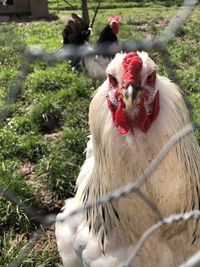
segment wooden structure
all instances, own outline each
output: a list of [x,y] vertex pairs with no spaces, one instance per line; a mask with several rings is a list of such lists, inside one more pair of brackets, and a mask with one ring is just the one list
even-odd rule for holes
[[48,0],[7,0],[7,5],[1,5],[0,8],[0,14],[5,15],[19,14],[18,15],[24,14],[28,14],[32,16],[34,18],[47,17],[49,13],[48,12]]

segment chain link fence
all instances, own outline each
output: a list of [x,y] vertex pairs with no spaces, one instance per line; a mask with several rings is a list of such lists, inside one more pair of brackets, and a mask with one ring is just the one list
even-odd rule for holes
[[[169,55],[166,49],[168,44],[174,37],[176,33],[185,22],[197,3],[197,0],[185,0],[183,4],[169,24],[159,36],[152,40],[142,40],[135,42],[123,43],[106,46],[106,52],[104,47],[98,47],[98,51],[89,47],[69,46],[54,53],[50,53],[36,46],[29,48],[24,55],[24,64],[19,75],[17,76],[14,84],[8,92],[4,102],[4,106],[0,112],[0,123],[4,121],[9,115],[9,105],[16,101],[25,80],[30,71],[29,66],[35,61],[39,59],[52,64],[56,64],[64,61],[74,55],[82,57],[99,54],[101,55],[112,56],[119,51],[129,52],[139,50],[149,51],[152,50],[158,51],[165,59],[166,66],[174,80],[178,83],[178,79],[172,69]],[[200,219],[200,210],[193,210],[187,213],[171,215],[169,218],[163,218],[155,203],[151,202],[140,190],[141,187],[163,160],[175,144],[177,144],[181,139],[192,131],[200,128],[200,123],[191,123],[174,135],[149,165],[142,175],[135,182],[108,194],[96,200],[96,203],[88,203],[82,208],[73,211],[61,220],[67,220],[76,214],[84,212],[95,206],[101,205],[105,205],[120,198],[127,196],[128,194],[135,193],[142,198],[157,215],[160,220],[143,234],[135,246],[132,252],[128,258],[120,267],[128,267],[133,263],[136,256],[139,253],[147,239],[152,235],[161,227],[182,220]],[[25,203],[15,194],[0,187],[0,193],[3,198],[18,206],[37,227],[37,230],[18,256],[7,266],[14,267],[20,266],[24,258],[28,256],[31,251],[37,243],[42,237],[48,227],[54,224],[56,219],[56,214],[41,215],[38,211]],[[190,259],[179,267],[189,267],[200,266],[200,251],[192,257],[192,254]]]

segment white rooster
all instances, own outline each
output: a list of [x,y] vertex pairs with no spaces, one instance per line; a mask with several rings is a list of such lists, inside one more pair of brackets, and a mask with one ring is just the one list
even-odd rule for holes
[[[95,207],[86,214],[81,214],[62,221],[65,216],[73,209],[81,206],[88,201],[93,202],[103,195],[136,180],[144,171],[168,140],[189,122],[188,112],[178,87],[168,79],[157,74],[156,65],[146,52],[133,52],[128,54],[118,53],[107,68],[107,79],[97,91],[90,105],[89,119],[91,138],[88,142],[86,160],[83,165],[77,181],[77,192],[74,198],[68,199],[62,213],[57,216],[56,231],[58,248],[64,267],[116,267],[126,259],[141,236],[148,228],[159,220],[158,215],[140,198],[135,193],[105,206]],[[185,212],[194,209],[199,209],[200,189],[200,149],[192,132],[177,144],[141,188],[142,192],[155,203],[164,217],[177,213]],[[200,248],[200,240],[199,219],[188,222],[180,222],[163,228],[154,234],[147,242],[134,261],[135,267],[174,267],[181,263]]]

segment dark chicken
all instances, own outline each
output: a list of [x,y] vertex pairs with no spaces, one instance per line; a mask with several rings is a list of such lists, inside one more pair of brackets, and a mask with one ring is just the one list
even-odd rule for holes
[[[105,71],[107,66],[112,58],[110,57],[104,57],[100,55],[95,55],[91,56],[80,57],[74,56],[70,58],[72,67],[87,74],[90,78],[101,80],[105,79],[106,75]],[[69,20],[69,21],[65,28],[63,32],[63,45],[82,45],[86,47],[84,48],[90,49],[89,40],[91,30],[88,25],[84,22],[82,18],[75,14],[72,15],[73,20]],[[108,23],[103,29],[100,33],[99,37],[94,47],[96,51],[103,47],[103,50],[106,51],[106,47],[111,44],[118,42],[117,34],[119,33],[121,20],[119,16],[111,16],[108,21]]]

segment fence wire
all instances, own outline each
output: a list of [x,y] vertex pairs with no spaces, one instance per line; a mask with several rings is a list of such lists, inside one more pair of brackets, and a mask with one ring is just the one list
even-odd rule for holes
[[[74,56],[79,56],[83,57],[97,54],[107,56],[112,56],[119,51],[129,52],[139,50],[143,50],[147,51],[154,50],[158,51],[168,59],[170,65],[170,59],[168,56],[166,48],[168,43],[175,37],[176,33],[185,22],[197,3],[197,0],[185,0],[176,14],[169,24],[159,36],[152,40],[142,40],[134,42],[115,44],[106,47],[106,51],[104,46],[96,48],[87,46],[68,46],[54,53],[49,53],[39,47],[35,46],[28,49],[25,53],[25,62],[20,72],[5,98],[4,105],[1,109],[0,114],[0,123],[4,121],[10,115],[9,110],[9,105],[16,101],[21,91],[24,82],[30,71],[30,65],[37,60],[43,60],[51,64],[56,64]],[[81,208],[71,211],[66,217],[62,217],[62,221],[68,220],[70,217],[99,205],[105,205],[126,196],[131,193],[135,193],[145,201],[154,212],[158,215],[159,221],[148,229],[141,237],[127,260],[120,265],[120,267],[128,267],[130,266],[148,238],[164,225],[168,225],[179,221],[183,221],[200,218],[200,210],[193,210],[189,212],[180,214],[174,214],[167,218],[163,218],[155,203],[152,203],[140,190],[141,187],[148,178],[156,169],[172,148],[176,144],[185,136],[195,129],[200,129],[200,123],[194,122],[186,126],[173,136],[149,165],[142,175],[135,182],[128,185],[97,199],[95,203],[87,203]],[[20,266],[24,258],[26,258],[34,247],[44,234],[46,229],[56,221],[56,214],[43,215],[37,210],[31,207],[25,203],[17,196],[13,193],[0,187],[0,193],[3,198],[18,206],[37,227],[37,230],[18,256],[7,266],[12,267],[16,267]],[[200,265],[200,252],[198,252],[187,261],[179,267],[194,267]],[[173,80],[179,81],[173,71]]]

